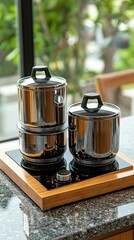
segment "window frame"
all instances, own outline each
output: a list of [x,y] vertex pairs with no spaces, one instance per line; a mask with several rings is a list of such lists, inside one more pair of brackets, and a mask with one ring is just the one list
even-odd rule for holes
[[32,0],[17,0],[18,16],[18,25],[19,43],[20,61],[20,69],[21,77],[29,76],[31,74],[31,70],[34,65],[34,43],[33,38],[34,40],[33,33],[33,15]]

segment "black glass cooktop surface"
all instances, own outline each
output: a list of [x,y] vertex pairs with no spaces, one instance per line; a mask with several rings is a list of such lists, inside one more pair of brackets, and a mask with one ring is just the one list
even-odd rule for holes
[[[66,179],[69,181],[63,181],[61,182],[56,180],[57,172],[60,172],[58,171],[63,170],[63,174],[64,174],[64,170],[71,170],[69,167],[70,163],[73,162],[73,157],[69,151],[69,150],[66,151],[64,155],[64,158],[59,161],[55,164],[48,165],[32,164],[27,162],[22,159],[22,155],[18,148],[14,150],[8,151],[5,153],[14,161],[23,168],[30,174],[34,177],[43,185],[49,190],[54,188],[59,187],[66,184],[70,184],[74,182],[84,180],[85,174],[84,176],[83,174],[82,178],[80,173],[80,178],[78,173],[74,174],[73,175],[74,171],[72,172],[72,176],[70,179]],[[111,170],[113,171],[126,169],[132,165],[130,164],[120,157],[118,156],[116,156],[116,169]],[[100,171],[97,175],[90,174],[86,175],[86,177],[85,179],[90,178],[89,176],[94,177],[108,172],[102,172]],[[96,169],[95,170],[95,174],[96,174]]]

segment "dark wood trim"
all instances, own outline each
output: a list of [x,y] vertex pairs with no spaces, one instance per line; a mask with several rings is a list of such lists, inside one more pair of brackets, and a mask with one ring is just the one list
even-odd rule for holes
[[123,229],[117,230],[113,232],[110,232],[104,235],[92,238],[91,240],[104,240],[110,237],[112,237],[119,234],[126,232],[130,230],[134,230],[134,225],[130,225],[132,226],[124,227]]

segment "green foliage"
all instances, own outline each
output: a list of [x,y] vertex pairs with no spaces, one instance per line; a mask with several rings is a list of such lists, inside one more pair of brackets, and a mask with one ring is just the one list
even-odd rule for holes
[[34,1],[34,21],[35,43],[35,50],[36,58],[41,60],[42,63],[49,66],[52,71],[55,75],[59,75],[65,77],[69,83],[68,88],[69,90],[74,92],[78,87],[78,81],[82,78],[83,74],[84,64],[85,54],[86,56],[85,47],[87,39],[85,39],[85,32],[84,19],[86,19],[85,13],[86,1],[84,0],[82,1],[78,0],[76,5],[76,1],[69,0],[66,2],[63,0],[54,0],[44,1]]
[[[91,77],[97,73],[90,71],[91,72],[85,70],[85,60],[88,55],[86,46],[91,42],[90,29],[85,24],[85,20],[92,20],[93,24],[101,23],[103,28],[104,37],[115,37],[115,35],[119,30],[119,23],[127,23],[133,16],[133,0],[104,0],[100,2],[100,0],[79,0],[75,1],[71,0],[66,1],[62,0],[33,0],[34,31],[34,43],[36,64],[43,64],[48,66],[52,74],[65,77],[68,83],[68,91],[72,93],[79,91],[79,81],[82,79],[89,81]],[[0,2],[0,30],[1,28],[0,37],[0,76],[4,75],[4,72],[7,75],[16,73],[19,60],[17,39],[16,36],[18,30],[17,27],[17,22],[16,13],[17,8],[15,4],[15,0],[4,0]],[[133,34],[130,47],[127,49],[118,50],[118,61],[114,62],[114,69],[120,69],[133,67],[133,51],[134,47],[133,40]],[[115,51],[114,46],[113,47],[111,56],[108,55],[108,51],[111,46],[107,46],[105,49],[101,49],[102,53],[102,59],[105,63],[105,67],[108,65],[108,61],[104,55],[107,55],[109,58],[113,56]],[[90,10],[88,10],[89,5],[93,5],[96,10],[96,15]],[[111,65],[109,69],[113,69]]]
[[16,30],[17,27],[16,26],[17,21],[16,20],[16,7],[14,3],[14,0],[5,0],[7,1],[0,2],[0,76],[4,76],[16,73],[17,69],[16,65],[18,64],[18,51],[17,47]]
[[128,48],[124,50],[125,49],[121,49],[117,50],[116,55],[115,61],[113,62],[113,66],[115,71],[127,69],[133,69],[134,67],[134,34],[129,35],[131,36],[130,43]]

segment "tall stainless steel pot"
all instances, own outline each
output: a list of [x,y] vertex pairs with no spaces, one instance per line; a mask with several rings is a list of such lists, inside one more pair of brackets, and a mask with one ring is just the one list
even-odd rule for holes
[[96,93],[88,93],[90,94],[85,94],[83,98],[82,103],[79,103],[71,105],[68,111],[68,119],[69,141],[69,147],[70,151],[79,162],[85,164],[106,164],[111,161],[111,160],[117,153],[119,149],[119,144],[120,122],[120,109],[115,105],[108,103],[102,103],[100,96]]
[[[47,127],[60,125],[66,122],[66,86],[67,84],[65,79],[60,77],[52,76],[51,75],[47,66],[36,66],[32,68],[31,76],[29,77],[22,78],[17,81],[18,91],[19,113],[19,121],[26,127]],[[40,73],[44,73],[41,76]]]
[[46,164],[55,162],[62,158],[66,148],[67,123],[66,104],[66,86],[67,84],[65,79],[60,77],[51,76],[47,66],[36,66],[32,68],[31,76],[20,79],[17,81],[18,89],[19,118],[18,128],[19,130],[19,140],[20,150],[25,160],[33,163],[42,164]]

